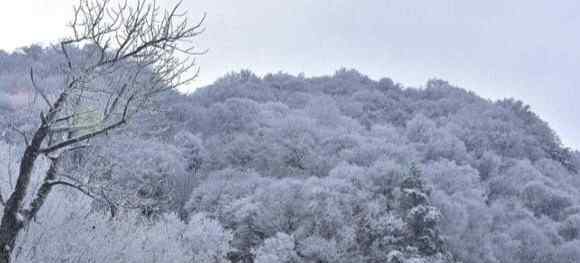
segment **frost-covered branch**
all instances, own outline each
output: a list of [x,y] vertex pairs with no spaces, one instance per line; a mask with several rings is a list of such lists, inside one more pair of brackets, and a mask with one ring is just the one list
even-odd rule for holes
[[[188,82],[197,76],[197,69],[190,77],[184,76],[196,66],[193,55],[197,55],[191,41],[203,31],[201,27],[206,15],[196,23],[190,24],[184,13],[179,13],[180,3],[168,10],[160,10],[155,1],[139,0],[133,8],[126,3],[115,7],[110,0],[82,0],[74,9],[74,16],[71,24],[72,36],[64,39],[58,45],[64,64],[61,70],[63,85],[50,92],[56,96],[52,100],[38,85],[38,79],[31,67],[29,73],[33,88],[42,98],[48,109],[40,112],[40,125],[30,133],[32,137],[28,139],[25,132],[20,132],[24,137],[26,148],[22,157],[16,185],[5,203],[0,229],[0,263],[9,262],[16,238],[29,219],[34,218],[43,205],[53,186],[60,185],[71,187],[90,195],[94,194],[73,184],[63,181],[54,181],[59,162],[60,154],[92,138],[105,135],[127,123],[136,113],[143,111],[153,96],[160,92],[175,88]],[[30,184],[34,166],[40,155],[44,155],[51,160],[51,165],[43,179],[43,183],[38,191],[30,193]],[[31,200],[30,209],[23,209],[27,200]]]

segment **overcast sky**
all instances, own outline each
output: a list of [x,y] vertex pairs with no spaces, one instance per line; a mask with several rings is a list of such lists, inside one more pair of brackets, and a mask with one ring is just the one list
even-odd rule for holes
[[[268,0],[185,0],[184,4],[192,19],[199,18],[203,12],[207,12],[206,31],[199,39],[200,49],[209,49],[209,53],[199,59],[201,75],[197,83],[191,87],[208,84],[227,72],[247,68],[259,74],[282,71],[294,74],[303,72],[308,76],[330,74],[340,67],[354,68],[373,78],[388,77],[407,86],[422,86],[430,77],[442,78],[455,85],[474,91],[484,97],[493,99],[511,97],[523,100],[555,129],[567,146],[580,149],[580,94],[578,90],[580,78],[580,2],[576,0],[545,1],[513,0],[464,1],[460,0],[385,0],[381,1],[305,0],[280,1]],[[47,43],[67,34],[66,23],[76,0],[4,0],[0,5],[0,49],[9,50],[33,43]]]

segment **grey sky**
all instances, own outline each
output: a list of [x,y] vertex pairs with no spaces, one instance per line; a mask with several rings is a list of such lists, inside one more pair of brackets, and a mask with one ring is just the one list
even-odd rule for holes
[[[435,0],[358,1],[328,0],[309,1],[207,0],[192,1],[184,0],[192,20],[207,12],[206,32],[200,37],[199,47],[210,49],[209,53],[198,60],[202,68],[200,79],[194,86],[209,84],[216,78],[230,71],[247,68],[259,73],[282,71],[294,74],[304,72],[307,76],[329,74],[341,67],[354,68],[374,78],[386,76],[406,85],[421,86],[429,78],[438,77],[488,98],[514,97],[527,103],[556,130],[566,145],[580,150],[580,107],[575,106],[580,97],[577,90],[580,81],[580,35],[580,2],[573,0],[548,1],[500,0],[483,1]],[[0,42],[0,48],[9,50],[22,45],[54,39],[66,33],[63,25],[68,18],[74,0],[19,0],[0,4],[0,31],[4,36]]]

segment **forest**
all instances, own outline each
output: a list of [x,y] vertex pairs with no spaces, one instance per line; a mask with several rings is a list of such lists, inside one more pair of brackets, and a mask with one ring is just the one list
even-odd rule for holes
[[249,70],[233,71],[210,84],[185,93],[200,74],[196,58],[206,53],[194,44],[204,29],[205,14],[192,22],[178,4],[165,10],[156,1],[138,0],[134,5],[114,3],[108,0],[81,0],[73,9],[69,35],[51,44],[22,47],[10,52],[0,51],[0,263],[55,262],[85,263],[110,262],[161,263],[165,262],[212,263],[580,263],[580,152],[563,144],[556,133],[525,102],[512,98],[490,100],[441,79],[432,79],[419,87],[405,85],[388,78],[373,79],[354,69],[339,69],[329,76],[309,77],[282,72],[259,75]]
[[[170,90],[155,97],[127,124],[64,154],[59,167],[53,170],[62,181],[49,197],[44,206],[18,236],[12,254],[13,262],[139,262],[374,263],[462,262],[467,263],[580,263],[580,153],[563,145],[555,132],[524,103],[515,99],[489,100],[439,79],[433,79],[421,87],[407,87],[388,78],[374,80],[353,69],[340,69],[331,76],[311,77],[289,75],[282,72],[259,76],[247,70],[231,73],[189,94]],[[52,91],[64,81],[56,65],[63,62],[58,49],[29,46],[10,53],[0,51],[0,185],[2,201],[15,185],[20,159],[25,149],[27,132],[37,127],[42,99],[33,84]],[[31,187],[41,188],[43,175],[52,167],[48,157],[40,157],[32,172]],[[87,114],[74,120],[76,124],[90,123],[100,116]],[[30,67],[36,69],[36,84],[30,80]],[[91,51],[91,45],[73,51],[79,54]]]

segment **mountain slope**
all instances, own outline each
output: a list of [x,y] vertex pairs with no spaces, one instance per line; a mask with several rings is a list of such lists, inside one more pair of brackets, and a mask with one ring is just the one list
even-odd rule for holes
[[[578,153],[564,147],[549,126],[521,102],[511,99],[492,102],[441,80],[431,80],[423,89],[404,87],[387,78],[375,81],[353,70],[342,69],[332,76],[308,78],[280,73],[259,77],[248,71],[230,74],[189,95],[168,92],[152,103],[151,111],[138,117],[122,131],[106,139],[93,141],[90,147],[71,156],[63,170],[69,175],[91,187],[116,186],[103,188],[111,199],[120,202],[128,212],[114,223],[96,216],[103,206],[99,201],[71,201],[72,192],[62,191],[53,196],[63,205],[41,215],[40,222],[51,227],[30,226],[35,230],[21,240],[23,262],[50,257],[55,261],[68,255],[86,253],[102,260],[128,262],[144,253],[180,255],[177,262],[203,262],[202,258],[223,262],[469,262],[477,263],[530,262],[576,262],[580,260],[580,186]],[[46,69],[45,85],[58,85],[51,65],[52,52],[32,49],[20,54],[0,55],[0,94],[32,94],[26,80],[26,64]],[[11,98],[1,114],[26,129],[27,125],[34,125],[23,111]],[[18,151],[19,137],[7,129],[3,133],[3,151],[9,148]],[[141,248],[124,253],[115,248],[136,246],[128,233],[140,232],[136,237],[148,236]],[[80,239],[95,243],[94,250],[74,246]],[[88,227],[92,224],[107,230],[75,232],[70,230]],[[136,231],[130,225],[140,218],[151,220]],[[160,224],[171,229],[167,235],[156,234]],[[79,213],[93,215],[92,221],[86,223]],[[203,251],[201,240],[213,245]],[[113,240],[102,249],[102,240]],[[2,184],[5,190],[10,183],[6,180]],[[174,233],[188,233],[185,238]],[[141,260],[155,260],[141,255]],[[51,244],[58,237],[59,245]],[[15,160],[5,160],[2,166]]]

